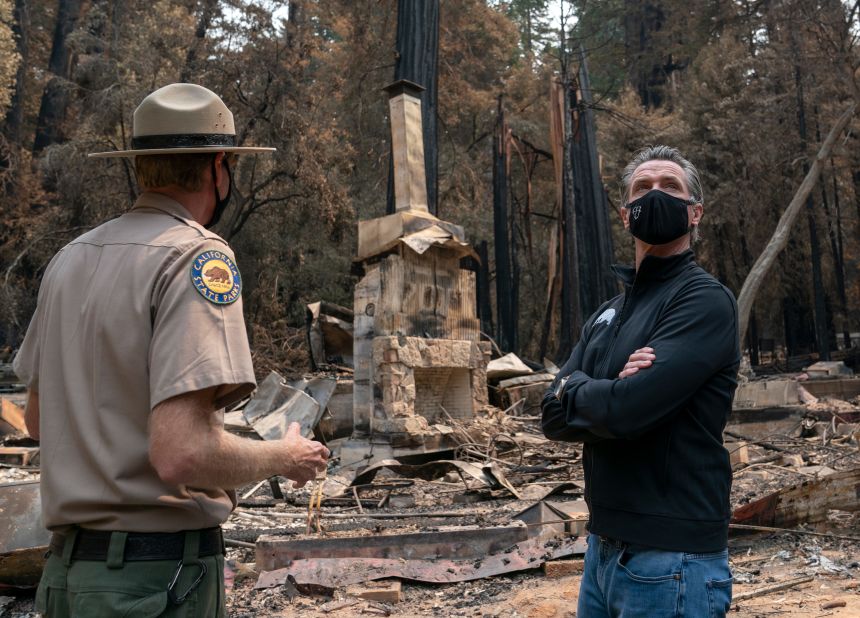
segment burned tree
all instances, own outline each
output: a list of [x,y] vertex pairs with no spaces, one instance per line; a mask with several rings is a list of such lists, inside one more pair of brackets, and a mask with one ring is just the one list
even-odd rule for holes
[[76,26],[81,10],[82,0],[59,0],[48,71],[51,77],[46,86],[42,97],[37,122],[33,152],[38,153],[46,147],[63,139],[62,126],[69,100],[68,80],[71,73],[72,56],[68,44],[68,38]]
[[499,96],[497,117],[493,143],[493,213],[495,260],[497,319],[497,343],[504,352],[517,350],[516,289],[512,257],[512,247],[517,238],[511,233],[510,222],[508,186],[509,166],[509,129],[505,120],[502,98]]
[[576,93],[570,93],[576,106],[571,108],[572,116],[568,120],[574,123],[570,148],[570,160],[573,170],[573,188],[577,222],[577,239],[581,316],[588,316],[598,309],[601,303],[616,294],[617,285],[611,270],[613,251],[606,192],[600,174],[591,90],[585,51],[580,46],[579,55],[579,76]]

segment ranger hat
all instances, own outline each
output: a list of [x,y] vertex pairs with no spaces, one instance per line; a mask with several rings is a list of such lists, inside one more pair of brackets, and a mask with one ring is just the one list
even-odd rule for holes
[[233,115],[217,94],[202,86],[186,83],[175,83],[163,87],[148,95],[135,110],[133,118],[133,135],[130,150],[91,153],[88,157],[124,157],[144,155],[179,153],[206,153],[229,152],[241,153],[272,152],[276,148],[262,147],[241,147],[236,145],[236,136]]

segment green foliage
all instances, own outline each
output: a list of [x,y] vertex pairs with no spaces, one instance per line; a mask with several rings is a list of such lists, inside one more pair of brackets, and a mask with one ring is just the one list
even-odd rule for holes
[[624,11],[624,0],[577,0],[572,3],[577,20],[571,33],[574,48],[581,46],[585,49],[588,56],[590,77],[596,100],[607,98],[618,98],[626,83]]
[[499,8],[505,11],[508,17],[516,23],[520,36],[520,45],[524,54],[529,55],[539,54],[548,50],[556,41],[557,36],[551,24],[552,18],[550,11],[552,3],[547,0],[510,0],[506,2],[498,2]]

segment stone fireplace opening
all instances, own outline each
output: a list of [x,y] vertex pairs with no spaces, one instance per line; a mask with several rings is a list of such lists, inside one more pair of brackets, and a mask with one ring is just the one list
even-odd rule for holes
[[434,367],[432,368],[414,368],[414,377],[416,393],[414,407],[415,413],[425,418],[431,423],[438,422],[444,424],[449,420],[443,410],[454,419],[463,420],[473,418],[473,397],[471,385],[471,377],[469,368],[457,367]]

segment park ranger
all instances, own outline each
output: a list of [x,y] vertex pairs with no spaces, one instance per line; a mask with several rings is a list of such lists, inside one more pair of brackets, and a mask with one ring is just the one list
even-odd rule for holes
[[275,149],[237,146],[232,114],[215,93],[194,84],[170,84],[148,95],[134,112],[132,149],[89,155],[96,157],[133,157],[141,194],[131,210],[70,242],[49,263],[41,284],[37,308],[13,367],[29,389],[26,417],[29,432],[41,442],[43,524],[53,532],[50,554],[37,594],[36,608],[48,616],[224,616],[222,523],[236,504],[233,488],[278,474],[304,485],[326,466],[328,449],[301,436],[295,423],[282,441],[251,441],[224,432],[221,410],[252,392],[255,381],[242,311],[242,278],[233,253],[225,241],[209,230],[223,213],[231,193],[231,166],[238,154],[271,151]]

